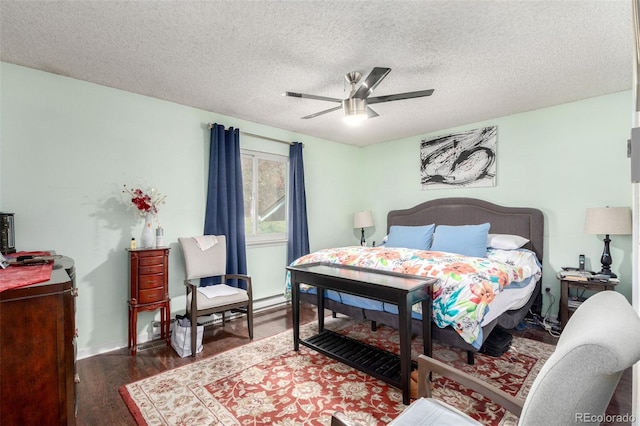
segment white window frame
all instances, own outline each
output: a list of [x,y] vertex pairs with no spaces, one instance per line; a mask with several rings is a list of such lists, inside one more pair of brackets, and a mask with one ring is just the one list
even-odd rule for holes
[[[252,200],[250,210],[250,216],[252,217],[253,229],[252,235],[246,235],[246,246],[273,245],[286,244],[288,240],[288,232],[257,235],[258,217],[258,208],[257,204],[258,194],[258,160],[264,160],[276,162],[280,162],[285,164],[285,187],[288,188],[289,177],[288,156],[245,149],[241,149],[241,157],[252,157],[253,176],[252,189]],[[289,219],[288,214],[288,191],[285,189],[285,221],[288,230],[288,223]]]

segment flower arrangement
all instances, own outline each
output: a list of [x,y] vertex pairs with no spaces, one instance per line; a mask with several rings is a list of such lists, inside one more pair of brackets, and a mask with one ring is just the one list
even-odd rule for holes
[[166,196],[161,194],[153,188],[144,191],[140,188],[131,189],[125,185],[123,192],[131,196],[131,201],[138,211],[139,215],[143,217],[149,214],[157,215],[159,206],[165,203]]

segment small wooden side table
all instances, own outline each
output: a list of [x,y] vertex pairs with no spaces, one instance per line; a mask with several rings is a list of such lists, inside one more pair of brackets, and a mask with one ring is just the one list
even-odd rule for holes
[[161,339],[165,339],[170,346],[169,328],[170,324],[170,301],[168,287],[168,263],[169,247],[157,247],[154,248],[126,249],[129,253],[129,280],[130,284],[129,319],[128,346],[133,356],[137,354],[137,314],[141,311],[150,311],[161,310],[161,319],[160,323],[161,333]]
[[571,289],[584,290],[592,292],[609,291],[614,291],[618,281],[614,280],[607,282],[591,282],[582,280],[576,277],[568,276],[563,277],[559,277],[561,281],[560,319],[562,328],[565,327],[570,317],[577,308],[576,306],[569,306],[569,293]]

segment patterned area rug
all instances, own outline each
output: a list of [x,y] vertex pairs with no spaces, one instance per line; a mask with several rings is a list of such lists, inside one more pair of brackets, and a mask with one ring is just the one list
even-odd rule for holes
[[[400,391],[372,377],[302,346],[299,352],[293,352],[292,331],[285,332],[122,387],[119,391],[139,425],[247,425],[262,424],[285,425],[329,425],[331,413],[341,411],[363,425],[374,425],[391,422],[404,408]],[[434,343],[433,352],[434,357],[494,384],[514,396],[524,399],[537,373],[554,349],[552,345],[515,337],[510,350],[498,358],[476,353],[476,365],[466,365],[466,353]],[[517,418],[479,395],[441,377],[436,377],[433,385],[433,396],[454,406],[486,425],[516,425]],[[354,338],[396,353],[399,347],[398,332],[382,325],[376,332],[371,332],[369,323],[340,318],[327,318],[326,327]],[[301,337],[309,337],[317,332],[316,322],[301,327]],[[421,352],[422,340],[417,338],[412,341],[414,359]]]

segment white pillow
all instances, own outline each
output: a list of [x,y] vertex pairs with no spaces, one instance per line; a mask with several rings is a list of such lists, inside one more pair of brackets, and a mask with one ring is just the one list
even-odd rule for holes
[[487,239],[487,247],[506,250],[517,249],[522,247],[530,241],[523,237],[517,235],[505,234],[488,234]]
[[526,249],[515,250],[511,249],[507,250],[489,248],[487,251],[487,258],[491,260],[523,268],[523,276],[525,279],[538,273],[541,272],[541,266],[534,252]]

